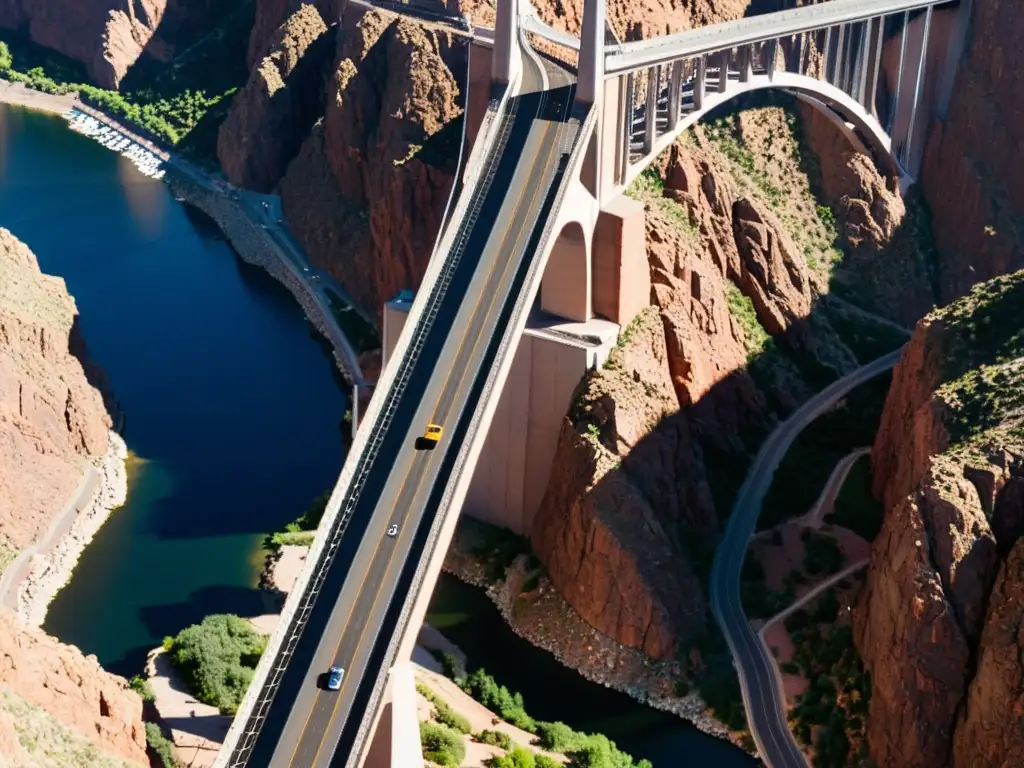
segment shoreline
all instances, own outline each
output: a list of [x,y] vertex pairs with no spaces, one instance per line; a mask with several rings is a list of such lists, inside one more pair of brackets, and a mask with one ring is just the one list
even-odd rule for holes
[[519,556],[507,570],[502,580],[492,584],[485,577],[486,565],[472,554],[473,549],[456,532],[442,567],[443,571],[469,585],[482,589],[498,610],[510,630],[526,642],[551,654],[560,663],[589,681],[626,695],[643,705],[678,717],[706,735],[725,741],[750,754],[738,737],[709,713],[709,708],[695,690],[682,697],[675,695],[674,684],[682,676],[678,662],[660,662],[644,656],[640,651],[623,646],[587,624],[565,601],[546,577],[540,578],[538,586],[527,594],[521,588],[529,577],[526,556]]
[[19,83],[0,78],[0,102],[60,116],[79,104],[77,97],[69,94],[50,94],[25,87],[24,83]]
[[10,586],[17,589],[17,618],[25,625],[39,627],[44,623],[50,603],[61,589],[70,581],[75,567],[82,553],[114,510],[122,506],[127,498],[127,478],[126,461],[128,453],[124,440],[111,429],[108,434],[108,449],[96,466],[99,481],[89,501],[74,517],[68,530],[46,552],[33,554],[29,560],[29,571],[20,582]]

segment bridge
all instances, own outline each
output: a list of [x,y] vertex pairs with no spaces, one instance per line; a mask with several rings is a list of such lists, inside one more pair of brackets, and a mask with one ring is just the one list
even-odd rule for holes
[[[495,29],[469,29],[469,38],[490,52],[490,100],[469,156],[460,158],[459,193],[451,202],[425,276],[355,437],[312,547],[220,753],[217,766],[421,766],[410,660],[426,608],[528,318],[537,305],[549,315],[584,324],[597,316],[622,326],[648,302],[649,286],[631,284],[627,272],[646,274],[641,225],[637,264],[636,229],[625,225],[638,205],[622,196],[632,181],[687,127],[740,94],[770,88],[787,90],[826,114],[909,184],[919,168],[926,124],[947,100],[970,13],[970,0],[960,0],[955,35],[940,42],[946,51],[929,59],[934,14],[950,4],[937,0],[836,0],[648,40],[610,43],[603,0],[586,0],[579,40],[544,25],[526,1],[498,0]],[[775,768],[805,765],[761,656],[743,649],[748,627],[742,614],[736,577],[716,599],[732,607],[715,612],[733,652],[756,745],[766,762]],[[577,70],[535,52],[538,39],[570,52]],[[333,664],[347,669],[340,691],[326,691],[322,679]],[[444,424],[444,438],[429,451],[421,439],[427,423]]]

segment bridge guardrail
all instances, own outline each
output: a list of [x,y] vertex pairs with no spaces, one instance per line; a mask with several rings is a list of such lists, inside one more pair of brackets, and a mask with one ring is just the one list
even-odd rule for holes
[[[464,472],[470,458],[479,453],[487,431],[482,429],[483,413],[499,380],[506,378],[511,362],[509,347],[514,339],[518,339],[536,291],[527,289],[520,292],[494,358],[502,362],[492,368],[485,382],[478,405],[470,422],[466,438],[454,465],[438,509],[446,511],[450,509],[456,496],[465,496],[467,477]],[[586,149],[589,133],[597,119],[597,110],[591,108],[581,128],[575,135],[575,144],[567,146],[565,136],[562,140],[563,154],[569,153],[566,170],[549,215],[549,220],[535,253],[543,253],[548,246],[556,218],[572,180],[570,171],[579,161]],[[420,560],[397,622],[398,631],[394,633],[388,645],[382,670],[387,670],[395,656],[412,609],[419,597],[431,557],[423,556]],[[424,553],[433,553],[447,516],[443,514],[436,514],[424,545]],[[380,674],[371,693],[367,713],[374,712],[384,691],[387,674]],[[371,719],[365,715],[350,758],[358,758]],[[540,259],[534,259],[529,269],[524,285],[533,287],[542,265]]]
[[[358,430],[321,522],[321,532],[329,531],[328,535],[316,535],[307,558],[308,565],[300,574],[292,590],[302,598],[287,601],[251,683],[214,764],[219,767],[244,765],[255,742],[322,584],[326,569],[332,563],[369,468],[368,453],[372,458],[381,441],[381,435],[394,413],[396,397],[410,367],[407,353],[417,340],[421,349],[424,330],[422,320],[428,306],[439,299],[438,285],[443,267],[432,258],[423,281],[428,296],[422,310],[413,306],[410,319],[399,338],[393,358],[402,363],[386,365],[379,382],[379,395],[371,400],[362,428]],[[500,134],[494,134],[496,115],[504,111],[518,83],[518,78],[507,86],[500,99],[492,101],[479,133],[479,139],[467,162],[480,163],[479,158],[492,155]],[[461,194],[454,217],[465,211],[469,203],[461,204],[461,199],[474,196]],[[467,77],[467,105],[470,83]]]

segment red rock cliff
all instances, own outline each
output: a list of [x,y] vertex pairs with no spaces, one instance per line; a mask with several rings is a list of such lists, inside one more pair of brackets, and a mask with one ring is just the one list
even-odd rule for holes
[[1019,702],[1022,694],[1019,654],[1020,606],[1012,603],[1020,588],[1019,535],[1024,532],[1024,417],[1021,409],[1024,353],[1019,340],[1024,324],[1024,276],[1023,272],[978,286],[967,297],[921,321],[896,371],[872,454],[876,494],[885,501],[886,517],[874,545],[865,594],[855,613],[855,641],[873,680],[868,732],[871,755],[876,764],[938,768],[945,766],[1012,765],[1001,757],[1021,753],[1024,743],[1018,713],[1006,702]]
[[103,87],[116,88],[129,69],[144,54],[165,62],[203,31],[204,21],[216,8],[215,0],[0,0],[0,27],[27,30],[33,41],[83,63],[95,83]]
[[17,551],[30,545],[44,532],[78,486],[86,460],[102,457],[107,448],[110,421],[100,393],[88,382],[80,360],[68,350],[80,345],[74,325],[77,311],[62,279],[41,274],[34,255],[8,231],[0,228],[0,550]]
[[451,185],[459,136],[459,78],[464,70],[467,51],[459,36],[379,11],[372,11],[353,24],[347,15],[342,22],[333,72],[328,84],[326,112],[302,146],[279,186],[288,222],[315,262],[336,277],[362,306],[380,312],[384,301],[406,288],[417,288],[426,267]]
[[0,756],[11,760],[13,765],[99,765],[117,757],[117,765],[148,765],[141,699],[123,678],[104,672],[94,656],[85,657],[77,648],[63,644],[39,630],[22,630],[8,611],[0,608]]
[[1017,223],[1024,212],[1024,175],[1021,171],[1020,148],[1024,142],[1024,85],[1024,49],[1018,44],[1024,35],[1024,20],[1018,4],[1007,0],[974,0],[970,40],[956,77],[947,118],[931,127],[920,181],[932,211],[940,264],[942,304],[965,294],[973,283],[1024,267],[1024,240]]

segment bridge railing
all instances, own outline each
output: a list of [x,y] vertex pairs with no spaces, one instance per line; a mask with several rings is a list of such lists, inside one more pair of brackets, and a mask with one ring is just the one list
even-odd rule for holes
[[[472,210],[471,201],[489,184],[482,157],[489,156],[502,139],[504,124],[498,121],[516,87],[513,81],[498,98],[492,100],[467,163],[465,189],[471,193],[461,195],[443,237],[439,237],[416,301],[396,346],[392,361],[382,373],[375,396],[357,433],[329,501],[303,570],[298,577],[240,707],[215,762],[217,767],[246,765],[295,650],[355,506],[409,376],[465,244],[464,238],[458,236],[459,224]],[[466,90],[468,108],[469,76],[467,67]]]
[[[614,180],[617,188],[625,188],[683,129],[711,110],[742,92],[771,86],[792,90],[820,108],[830,109],[868,138],[865,144],[879,150],[879,163],[893,165],[885,156],[892,156],[898,176],[908,176],[916,159],[914,139],[925,74],[924,68],[934,7],[946,4],[945,0],[834,0],[828,3],[691,31],[660,39],[613,45],[607,59],[611,73],[605,77],[618,81],[621,109],[615,154],[618,159]],[[883,71],[883,50],[888,40],[900,38],[898,65],[895,73]],[[923,25],[911,26],[911,10],[924,8]],[[871,9],[897,7],[897,12],[870,16]],[[908,38],[915,52],[908,56]]]
[[678,59],[819,31],[828,28],[864,22],[880,17],[906,13],[938,5],[951,4],[955,0],[830,0],[823,3],[708,26],[646,40],[634,41],[606,47],[605,72],[608,77],[671,62]]

